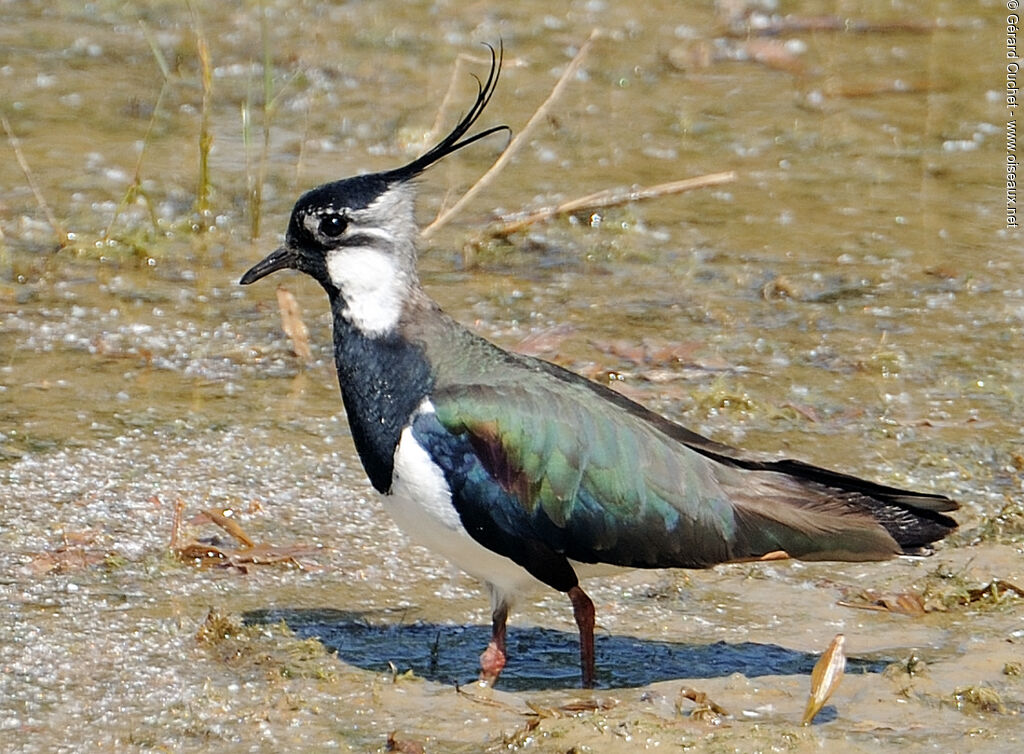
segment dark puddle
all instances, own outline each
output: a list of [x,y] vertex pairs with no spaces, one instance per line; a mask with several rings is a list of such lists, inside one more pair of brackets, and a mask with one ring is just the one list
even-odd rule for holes
[[[443,684],[466,684],[475,681],[479,672],[478,657],[490,639],[490,627],[419,622],[408,624],[385,623],[378,613],[337,610],[268,609],[244,613],[246,624],[270,624],[282,621],[300,638],[315,638],[335,652],[343,662],[373,672],[389,671],[392,665],[401,674],[411,669],[417,676]],[[638,687],[669,680],[719,678],[738,673],[749,678],[773,675],[809,675],[819,656],[770,644],[748,642],[736,643],[688,644],[598,633],[595,639],[598,688]],[[507,639],[509,660],[498,685],[505,691],[535,691],[579,687],[578,635],[549,628],[510,626]],[[847,673],[879,673],[893,660],[848,658]]]

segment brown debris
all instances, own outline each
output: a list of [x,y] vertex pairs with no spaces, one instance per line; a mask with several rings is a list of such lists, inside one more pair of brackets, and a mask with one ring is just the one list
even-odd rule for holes
[[851,599],[840,600],[837,604],[847,607],[919,617],[932,612],[942,612],[958,606],[965,606],[982,601],[1001,602],[1009,595],[1024,597],[1024,588],[1003,579],[994,579],[985,586],[970,588],[956,588],[945,591],[939,590],[927,590],[923,593],[905,592],[893,594],[885,594],[869,589],[861,591]]
[[213,509],[202,509],[199,514],[191,519],[190,523],[194,525],[205,523],[214,523],[236,539],[245,547],[250,548],[255,546],[254,541],[250,539],[235,518],[226,515],[232,511],[219,512]]
[[310,361],[312,357],[309,342],[309,331],[302,318],[300,307],[293,294],[283,286],[278,286],[276,290],[278,303],[282,322],[282,329],[291,341],[293,351],[298,358],[306,362]]
[[94,550],[79,546],[64,544],[52,550],[35,553],[25,568],[31,575],[38,576],[54,573],[68,573],[86,569],[92,566],[105,563],[112,554],[104,551]]
[[802,404],[799,404],[791,402],[787,402],[780,405],[782,409],[790,409],[798,415],[808,421],[816,423],[820,421],[817,412],[813,407]]
[[70,243],[70,237],[65,227],[58,219],[44,197],[27,162],[21,149],[20,141],[14,132],[6,116],[0,116],[0,124],[5,132],[17,162],[38,205],[55,235],[57,248],[66,248]]
[[986,599],[991,599],[997,602],[1001,601],[1007,594],[1013,594],[1019,597],[1024,597],[1024,588],[1002,579],[995,579],[986,586],[967,590],[966,595],[956,599],[957,604],[964,605]]
[[907,592],[896,594],[883,594],[870,589],[862,591],[854,600],[840,600],[837,604],[841,606],[875,611],[906,615],[916,617],[926,614],[927,610],[922,596]]
[[213,645],[241,631],[241,625],[237,620],[216,610],[211,608],[203,622],[196,631],[195,639],[198,644],[205,645]]
[[388,732],[385,751],[390,752],[398,752],[401,754],[424,754],[425,750],[424,744],[418,740],[403,738],[399,739],[396,731]]
[[[543,706],[525,698],[522,703],[527,707],[526,720],[522,727],[503,736],[503,742],[508,750],[516,750],[527,746],[534,739],[538,738],[538,731],[546,721],[559,720],[570,718],[581,718],[588,713],[601,713],[614,709],[619,703],[615,700],[579,699],[554,707]],[[471,694],[470,698],[481,701]],[[498,703],[490,702],[496,707]],[[503,703],[501,706],[509,707]],[[548,732],[541,735],[552,734]]]
[[22,571],[32,576],[77,572],[98,565],[110,564],[121,557],[114,551],[96,547],[96,541],[101,533],[99,529],[90,528],[78,531],[62,532],[60,545],[52,549],[43,550],[32,554],[29,562],[22,567]]
[[310,566],[298,558],[313,555],[317,551],[316,547],[301,545],[279,546],[262,544],[247,548],[229,548],[197,542],[192,542],[177,550],[176,554],[182,561],[194,561],[198,566],[206,567],[231,568],[245,575],[251,566],[278,565],[282,564],[308,570]]
[[681,714],[684,699],[692,702],[696,705],[689,713],[690,718],[699,721],[716,725],[721,724],[721,718],[730,716],[728,711],[708,697],[706,693],[690,687],[682,687],[679,692],[675,705],[677,712]]
[[1009,711],[997,690],[985,685],[978,686],[968,686],[955,689],[953,693],[953,703],[957,710],[983,713],[1009,714]]
[[[172,551],[176,551],[181,537],[181,524],[185,503],[183,499],[179,497],[175,501],[175,506],[172,521],[172,527],[169,546]],[[151,499],[155,505],[159,506],[160,502],[158,497],[154,495]]]
[[191,524],[213,523],[239,542],[241,546],[236,548],[226,546],[214,537],[204,541],[192,539],[182,543],[181,522],[185,502],[179,498],[176,502],[170,545],[171,550],[181,561],[192,562],[202,567],[228,568],[246,574],[251,566],[286,565],[308,570],[312,565],[299,559],[317,553],[318,547],[299,544],[279,546],[257,543],[246,534],[238,521],[229,515],[230,511],[220,512],[207,508],[190,520]]
[[545,707],[528,700],[524,702],[530,710],[530,714],[540,719],[574,717],[584,713],[612,710],[618,702],[611,700],[601,701],[593,699],[580,699],[555,707]]
[[931,276],[941,279],[952,280],[959,278],[962,274],[959,268],[950,264],[936,264],[924,268],[924,273]]
[[807,704],[802,719],[802,726],[809,726],[816,715],[823,707],[838,686],[845,671],[846,662],[845,647],[845,638],[843,634],[837,634],[815,665],[812,671],[810,692]]
[[[677,70],[703,69],[722,63],[751,63],[798,76],[808,75],[807,67],[801,59],[806,47],[801,40],[802,36],[832,32],[839,34],[886,34],[929,33],[942,26],[942,22],[899,19],[881,21],[858,19],[837,15],[768,14],[746,0],[720,0],[715,4],[722,30],[712,37],[688,40],[675,46],[665,54],[665,63]],[[829,97],[858,97],[878,95],[931,92],[941,89],[942,85],[929,81],[910,82],[893,80],[880,83],[869,83],[826,92]],[[820,76],[820,71],[812,70],[811,75]]]

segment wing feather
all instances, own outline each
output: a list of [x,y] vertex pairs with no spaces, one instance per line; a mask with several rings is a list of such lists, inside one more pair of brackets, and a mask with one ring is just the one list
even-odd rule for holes
[[[896,489],[794,460],[770,458],[717,443],[644,408],[624,396],[545,361],[508,353],[458,327],[426,327],[430,319],[409,318],[410,335],[436,356],[439,369],[430,395],[436,411],[413,427],[446,451],[433,456],[448,477],[455,505],[471,533],[487,546],[525,565],[537,577],[555,561],[551,557],[631,567],[700,567],[785,554],[802,559],[874,560],[920,550],[956,528],[956,522],[942,513],[959,507],[945,496]],[[538,565],[527,565],[522,548],[530,549]]]

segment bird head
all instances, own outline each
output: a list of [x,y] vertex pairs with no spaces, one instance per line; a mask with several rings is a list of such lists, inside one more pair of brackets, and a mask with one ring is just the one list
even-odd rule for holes
[[500,125],[463,138],[482,113],[494,92],[501,68],[501,50],[491,49],[491,70],[485,82],[479,82],[476,102],[450,133],[428,151],[402,167],[383,172],[361,175],[321,185],[303,194],[293,207],[284,244],[248,270],[239,282],[246,286],[280,269],[294,269],[309,275],[322,285],[332,299],[342,302],[342,315],[366,334],[377,335],[393,328],[408,292],[418,284],[416,269],[416,243],[420,232],[414,218],[414,179],[428,167],[454,151],[508,127]]

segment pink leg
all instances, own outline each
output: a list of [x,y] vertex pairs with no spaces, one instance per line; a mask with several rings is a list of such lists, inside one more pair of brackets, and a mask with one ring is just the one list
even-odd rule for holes
[[506,664],[506,627],[509,609],[507,604],[503,602],[492,613],[492,637],[487,648],[480,657],[481,669],[480,680],[489,686],[493,686]]
[[574,617],[579,630],[580,642],[580,656],[582,679],[582,687],[587,688],[593,688],[595,680],[594,632],[595,620],[595,611],[593,603],[580,586],[576,585],[569,590],[568,595],[572,603],[574,611]]

